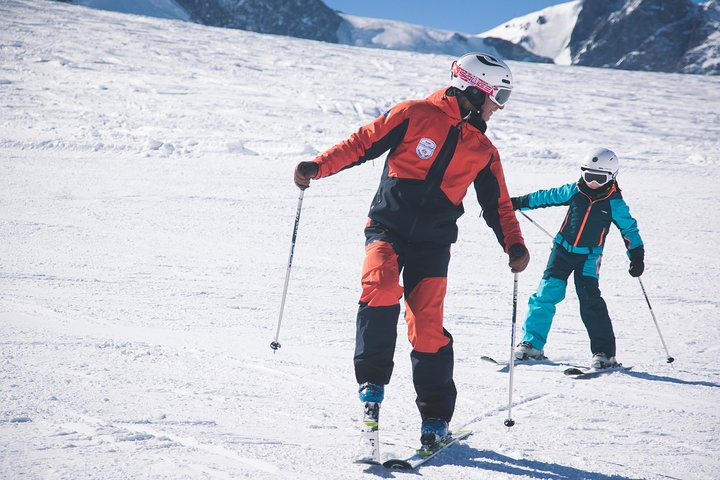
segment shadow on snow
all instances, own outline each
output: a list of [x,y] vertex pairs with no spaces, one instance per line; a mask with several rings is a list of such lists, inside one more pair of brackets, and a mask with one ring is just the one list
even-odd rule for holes
[[429,461],[426,466],[416,470],[403,472],[376,467],[366,468],[365,473],[384,478],[397,478],[404,474],[421,475],[422,468],[428,468],[432,466],[452,465],[473,468],[489,472],[495,472],[509,475],[552,480],[639,480],[636,478],[592,472],[568,466],[525,459],[518,459],[487,450],[479,450],[464,444],[459,444],[448,451]]
[[713,387],[718,388],[720,384],[706,381],[692,381],[682,380],[677,378],[657,375],[645,372],[633,371],[622,371],[623,374],[641,379],[653,381],[658,381],[684,385]]

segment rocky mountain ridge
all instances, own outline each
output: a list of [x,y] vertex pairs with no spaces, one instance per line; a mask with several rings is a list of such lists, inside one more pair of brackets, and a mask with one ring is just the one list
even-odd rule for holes
[[[429,53],[457,55],[474,50],[488,51],[510,60],[566,64],[607,68],[716,75],[720,74],[720,8],[717,0],[699,4],[690,0],[577,0],[554,6],[510,21],[482,34],[471,35],[387,20],[354,17],[332,10],[321,0],[154,0],[154,5],[166,4],[167,18],[179,18],[211,26],[240,29],[364,47],[398,49]],[[132,12],[133,3],[144,3],[140,0],[63,0],[72,3],[109,9],[117,2],[117,11]],[[177,10],[186,13],[183,17],[177,16]],[[138,13],[149,14],[139,6]]]

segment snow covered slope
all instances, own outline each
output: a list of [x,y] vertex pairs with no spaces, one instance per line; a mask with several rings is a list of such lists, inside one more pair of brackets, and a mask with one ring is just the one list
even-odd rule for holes
[[[298,195],[291,178],[294,165],[327,148],[398,101],[425,96],[446,82],[452,57],[342,46],[27,0],[3,0],[0,13],[0,479],[354,479],[407,477],[349,463],[360,416],[352,367],[353,340],[366,213],[382,169],[382,158],[316,183],[306,192],[278,353],[271,353]],[[421,470],[423,479],[703,479],[716,477],[720,395],[718,282],[720,278],[717,169],[720,163],[720,78],[633,72],[511,62],[517,84],[512,102],[492,119],[489,134],[502,154],[511,193],[518,194],[575,180],[579,156],[595,145],[611,146],[621,157],[620,183],[647,245],[647,269],[643,279],[675,363],[669,366],[637,281],[629,277],[621,238],[611,231],[603,264],[602,288],[615,323],[621,361],[635,369],[585,382],[564,378],[561,365],[520,366],[515,370],[514,428],[506,429],[508,376],[478,358],[484,353],[503,360],[509,353],[512,281],[505,258],[470,193],[450,268],[445,324],[455,337],[459,399],[453,426],[470,426],[476,434]],[[419,420],[411,387],[409,351],[401,325],[395,372],[382,412],[384,454],[408,452],[417,442]],[[559,310],[546,352],[559,363],[586,364],[590,353],[572,290]],[[520,321],[542,272],[550,245],[542,232],[520,219],[533,259],[520,278]],[[549,230],[559,227],[565,211],[551,208],[531,215]]]
[[522,46],[536,54],[553,59],[556,64],[569,66],[572,62],[570,47],[570,40],[579,12],[582,7],[582,0],[576,0],[543,9],[524,16],[518,17],[481,34],[479,36],[501,38]]

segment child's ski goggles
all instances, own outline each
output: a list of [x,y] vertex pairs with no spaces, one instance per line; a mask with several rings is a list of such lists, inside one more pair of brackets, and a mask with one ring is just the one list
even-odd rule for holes
[[589,184],[592,182],[594,182],[601,186],[609,182],[613,177],[612,173],[593,170],[582,168],[582,176],[586,183]]
[[452,74],[458,77],[465,82],[474,87],[487,94],[490,99],[499,106],[503,107],[509,100],[511,92],[509,88],[495,86],[491,85],[475,75],[459,66],[457,62],[453,62],[452,67]]

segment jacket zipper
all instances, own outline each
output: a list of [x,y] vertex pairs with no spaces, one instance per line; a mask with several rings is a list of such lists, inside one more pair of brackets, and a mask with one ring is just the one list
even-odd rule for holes
[[[578,246],[579,241],[584,230],[585,225],[590,212],[594,203],[607,199],[615,190],[614,186],[608,193],[605,197],[593,200],[588,195],[583,192],[579,190],[579,192],[587,198],[590,202],[589,206],[588,206],[583,220],[573,246]],[[600,239],[600,243],[602,243],[602,233]],[[604,228],[603,231],[604,234]]]
[[[438,157],[428,169],[428,176],[436,163],[443,174],[437,183],[437,187],[440,188],[444,174],[454,154],[457,147],[458,140],[461,134],[461,129],[458,125],[454,125],[448,132],[443,146],[450,140],[451,132],[455,131],[458,135],[458,139],[455,140],[455,145],[452,150],[452,152],[443,152],[444,154],[443,158]],[[423,196],[418,206],[423,207],[430,192],[433,190],[435,179],[428,180],[427,175],[424,181],[427,182],[427,187],[425,188]],[[419,220],[419,216],[416,215],[408,233],[408,236],[412,236]]]

